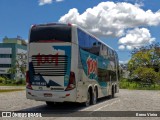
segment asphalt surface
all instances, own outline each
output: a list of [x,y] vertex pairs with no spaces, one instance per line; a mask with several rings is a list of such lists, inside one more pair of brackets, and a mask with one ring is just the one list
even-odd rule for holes
[[[107,97],[98,100],[98,104],[87,107],[85,107],[81,104],[73,103],[58,104],[51,107],[49,107],[43,102],[31,100],[26,99],[25,92],[26,91],[21,91],[4,93],[0,93],[0,111],[19,111],[26,112],[30,111],[35,112],[46,112],[48,113],[44,115],[52,116],[53,117],[35,118],[38,120],[41,119],[51,120],[50,119],[54,120],[55,119],[66,120],[79,119],[77,120],[90,119],[99,120],[103,119],[112,120],[116,119],[125,120],[135,119],[135,118],[139,120],[159,120],[160,118],[160,117],[136,117],[136,113],[141,114],[141,111],[149,111],[145,114],[150,113],[155,113],[151,111],[160,111],[160,91],[146,90],[125,90],[121,89],[119,93],[115,95],[115,98],[111,99]],[[134,113],[131,115],[135,114],[135,117],[129,117],[130,112],[129,114],[127,111],[138,111]],[[127,117],[113,117],[113,116],[118,114],[118,116],[122,115]],[[64,112],[69,116],[71,117],[69,117],[63,116]],[[103,117],[107,115],[108,114],[113,115],[108,117]],[[11,118],[16,120],[19,119],[23,119],[21,118]],[[9,118],[2,118],[5,119],[11,119]],[[114,111],[111,114],[110,111]],[[30,118],[24,118],[27,119],[32,119]],[[96,116],[97,117],[92,117],[92,116]]]

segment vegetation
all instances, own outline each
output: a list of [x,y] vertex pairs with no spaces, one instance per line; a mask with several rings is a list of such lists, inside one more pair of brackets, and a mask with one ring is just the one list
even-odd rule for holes
[[2,77],[0,77],[0,86],[19,86],[27,84],[25,83],[25,79],[23,79],[13,80]]
[[[26,70],[26,61],[27,63],[26,58],[26,54],[24,54],[20,53],[20,55],[19,53],[15,62],[15,65],[11,67],[8,71],[9,74],[16,74],[18,72],[22,74],[24,76],[25,76]],[[22,86],[23,84],[23,87],[26,83],[25,84],[25,79],[23,79],[19,77],[20,78],[16,77],[15,79],[17,80],[11,79],[9,79],[5,77],[0,77],[0,86]]]
[[4,90],[0,90],[0,94],[2,92],[8,92],[21,91],[25,89],[2,89]]
[[15,65],[11,67],[8,71],[9,74],[16,74],[18,72],[22,74],[24,76],[25,76],[26,70],[26,65],[27,61],[26,58],[27,58],[26,54],[20,53],[17,55],[17,58],[15,62]]
[[160,44],[158,43],[147,46],[139,48],[140,49],[135,49],[131,52],[132,56],[129,62],[128,61],[127,69],[130,73],[130,75],[128,79],[122,79],[120,82],[120,88],[137,89],[151,89],[160,90]]
[[123,78],[123,79],[120,80],[120,89],[129,89],[134,90],[132,89],[143,90],[160,90],[160,84],[154,83],[156,84],[150,84],[141,82],[133,81],[132,81],[128,79]]
[[0,77],[0,83],[4,83],[2,82],[6,80],[5,79],[4,77]]

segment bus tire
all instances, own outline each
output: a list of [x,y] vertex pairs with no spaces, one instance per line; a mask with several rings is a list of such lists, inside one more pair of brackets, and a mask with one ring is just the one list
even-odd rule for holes
[[98,95],[97,97],[98,94],[96,93],[98,92],[96,86],[93,92],[92,99],[92,103],[94,106],[97,102]]
[[56,104],[54,102],[46,101],[47,106],[54,106]]
[[90,105],[91,101],[91,94],[89,90],[88,89],[87,96],[87,101],[83,104],[87,107]]
[[111,95],[109,95],[110,100],[112,97],[113,99],[115,94],[114,87],[114,86],[112,86],[111,91]]
[[112,93],[111,97],[114,98],[115,96],[115,89],[113,85],[112,88]]
[[117,85],[115,85],[115,93],[117,93]]

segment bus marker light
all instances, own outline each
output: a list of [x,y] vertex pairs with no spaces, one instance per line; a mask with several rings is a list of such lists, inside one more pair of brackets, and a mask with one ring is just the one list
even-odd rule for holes
[[72,24],[70,23],[68,23],[68,26],[72,26]]

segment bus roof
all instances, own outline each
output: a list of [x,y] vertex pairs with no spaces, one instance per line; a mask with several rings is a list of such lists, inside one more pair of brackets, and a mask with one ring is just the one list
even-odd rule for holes
[[37,26],[44,26],[57,25],[66,25],[76,27],[80,29],[86,33],[93,37],[98,41],[112,50],[116,53],[116,51],[111,47],[98,38],[92,34],[85,30],[81,27],[76,24],[72,24],[68,23],[69,24],[61,23],[46,23],[42,24],[38,24],[32,25],[32,27]]

